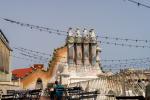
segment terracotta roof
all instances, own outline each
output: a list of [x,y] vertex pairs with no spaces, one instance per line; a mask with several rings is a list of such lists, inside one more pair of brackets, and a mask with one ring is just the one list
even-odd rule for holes
[[32,72],[33,68],[23,68],[21,69],[16,69],[12,71],[12,74],[16,76],[17,78],[21,78],[26,77],[24,76],[30,72]]

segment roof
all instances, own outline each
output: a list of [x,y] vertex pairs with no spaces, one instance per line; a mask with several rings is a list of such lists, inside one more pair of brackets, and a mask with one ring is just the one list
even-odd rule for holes
[[34,70],[38,70],[37,69],[43,70],[44,66],[43,64],[34,64],[34,65],[28,68],[24,68],[16,69],[13,70],[12,73],[16,78],[24,78],[26,75]]
[[0,38],[2,41],[11,52],[12,50],[9,45],[9,41],[8,40],[2,31],[1,29],[0,32]]
[[8,39],[6,37],[0,28],[0,32],[2,36],[3,36],[7,43],[9,43]]
[[21,69],[16,69],[12,71],[12,74],[16,76],[18,78],[22,78],[26,76],[24,75],[26,75],[31,72],[32,72],[33,68],[23,68]]

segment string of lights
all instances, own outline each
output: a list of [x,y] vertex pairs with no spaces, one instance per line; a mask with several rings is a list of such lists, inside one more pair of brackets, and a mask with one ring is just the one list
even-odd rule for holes
[[[144,67],[140,65],[141,66],[137,66],[137,63],[142,64],[140,63],[144,63],[146,67],[147,66],[150,66],[150,64],[146,64],[148,63],[147,62],[149,63],[150,62],[148,59],[148,61],[133,62],[127,63],[120,63],[120,65],[118,64],[119,65],[115,64],[113,67],[113,64],[107,65],[102,65],[101,67],[106,70],[106,69],[109,70],[118,70],[130,68],[136,68],[136,69],[140,67]],[[35,60],[28,59],[26,58],[24,58],[13,56],[20,59],[27,60],[35,62],[35,61],[36,60],[38,59],[35,57],[31,57],[30,55],[26,55],[27,57],[35,59]],[[101,69],[89,68],[87,66],[91,66],[90,63],[89,65],[84,65],[85,66],[87,67],[86,68],[94,70],[99,70]],[[62,64],[66,64],[66,62],[58,61],[57,62]],[[74,66],[82,65],[83,67],[83,65],[84,64],[75,64]],[[69,64],[71,64],[70,62]],[[74,64],[73,62],[72,64]],[[132,67],[131,64],[132,63]],[[133,64],[134,63],[136,64]],[[124,64],[126,65],[123,65]]]
[[[142,69],[140,68],[144,69],[145,67],[140,65],[141,66],[137,66],[137,63],[138,63],[142,64],[140,63],[143,62],[147,68],[149,65],[150,67],[150,64],[146,64],[146,62],[148,62],[150,62],[150,61],[146,61],[144,63],[143,61],[139,62],[135,62],[125,63],[123,64],[127,64],[125,65],[122,64],[124,63],[120,63],[121,64],[123,65],[118,65],[120,64],[117,65],[117,63],[115,66],[111,66],[114,64],[108,65],[104,65],[100,66],[103,68],[103,71],[109,71],[107,70],[112,71],[119,70],[117,71],[124,69],[132,69],[130,68],[138,69]],[[16,58],[17,58],[30,61],[35,62],[36,59],[37,61],[38,59],[34,57],[32,58],[35,59],[35,60],[32,60],[30,56],[27,55],[30,59],[13,56]],[[88,68],[89,70],[93,69],[91,70],[99,70],[101,69],[89,68],[88,67],[88,66],[92,66],[90,64],[85,66],[87,67],[85,68]],[[58,61],[57,62],[62,64],[66,64],[66,62]],[[79,65],[82,65],[83,67],[83,64],[77,64],[73,66],[75,66],[75,67]],[[132,65],[131,67],[131,63],[134,63],[136,64],[132,64]],[[42,60],[38,61],[41,62],[41,61]],[[44,63],[43,61],[42,63]]]
[[[66,35],[67,31],[60,30],[58,29],[54,29],[41,26],[28,24],[17,21],[16,21],[9,19],[0,17],[2,19],[11,23],[13,23],[17,24],[21,26],[30,27],[32,29],[36,29],[42,31],[47,32],[51,34],[52,33],[56,33],[54,34],[60,35],[67,36],[67,33]],[[127,41],[141,42],[149,43],[150,41],[150,40],[144,40],[136,39],[124,38],[116,37],[102,36],[97,36],[97,37],[109,40],[119,40],[129,42]]]
[[142,6],[148,8],[150,8],[150,6],[137,1],[133,0],[125,0],[123,1],[128,1],[137,5],[138,6]]
[[[146,68],[138,66],[133,66],[127,67],[128,66],[124,67],[119,67],[121,68],[113,67],[102,67],[104,71],[105,69],[108,70],[112,70],[116,69],[117,70],[130,69],[140,69],[144,70],[145,69],[149,69],[150,67],[148,68]],[[150,64],[147,64],[147,66],[150,66]],[[92,69],[95,70],[100,70],[98,69]]]
[[105,72],[109,71],[118,73],[120,70],[122,73],[122,70],[127,70],[134,69],[135,71],[138,70],[150,70],[150,68],[146,68],[134,67],[130,68],[132,67],[127,67],[125,68],[120,69],[118,68],[103,68],[104,73]]
[[135,61],[122,63],[117,63],[113,64],[113,63],[105,65],[101,65],[104,67],[109,67],[107,66],[111,67],[115,67],[120,66],[118,67],[125,66],[129,66],[136,65],[140,65],[148,63],[150,63],[150,59],[146,59],[148,60]]
[[144,63],[142,64],[134,64],[120,65],[115,66],[111,65],[112,66],[108,65],[104,67],[103,65],[102,68],[120,68],[118,69],[127,68],[137,68],[138,67],[143,68],[150,67],[150,66],[149,62],[148,64]]
[[13,54],[14,55],[10,55],[15,58],[24,60],[33,62],[34,63],[38,63],[36,62],[41,63],[46,63],[41,61],[42,60],[34,59],[34,60],[30,58],[30,59],[22,57],[17,56]]
[[[140,68],[136,66],[137,67],[134,66],[130,67],[132,66],[128,67],[127,66],[123,68],[124,67],[119,68],[117,67],[113,67],[107,66],[109,67],[105,67],[101,66],[103,67],[103,71],[116,71],[114,70],[118,71],[116,70],[120,71],[118,70],[128,69],[135,68],[136,69],[140,69],[144,70],[144,68]],[[41,61],[37,61],[39,60],[35,59],[36,60],[30,59],[19,57],[15,55],[11,55],[11,56],[16,58],[19,59],[30,61],[34,63],[38,63],[36,62],[41,63]],[[101,70],[99,69],[91,68],[93,69],[91,70]],[[150,64],[145,64],[148,66],[150,66]],[[60,62],[63,63],[67,63],[65,62]],[[44,63],[44,62],[43,61],[43,63]],[[145,67],[145,69],[146,69],[146,68]]]
[[[114,65],[109,65],[105,66],[107,65],[101,67],[105,68],[119,68],[120,69],[128,67],[142,67],[140,68],[144,67],[148,67],[146,64],[148,63],[143,63],[145,64],[130,64],[120,65],[112,66]],[[149,66],[150,64],[148,62]]]
[[[142,47],[142,48],[148,47],[149,48],[149,46],[130,45],[130,44],[118,44],[118,43],[112,43],[112,42],[102,42],[100,41],[100,43],[103,43],[103,44],[114,44],[114,45],[120,45],[121,46],[137,47],[138,48],[138,47]],[[138,41],[145,41],[147,43],[147,42],[150,42],[148,40],[134,40],[135,39],[109,38],[109,39],[115,39],[115,40],[125,40],[125,41],[130,41],[131,40],[131,41],[136,41],[137,43]],[[38,26],[31,25],[29,24],[29,27],[31,27],[31,30],[34,27],[35,28],[36,27],[36,28],[43,28],[43,27],[38,27]],[[26,26],[27,25],[28,26],[28,24],[24,24],[25,23],[15,22],[16,24],[20,24],[21,26],[25,25]],[[102,38],[105,38],[108,39],[108,37],[102,37]],[[7,20],[7,21],[10,21],[10,20]],[[14,21],[11,21],[11,22],[14,22]],[[59,35],[62,35],[62,34],[59,34]],[[28,55],[29,57],[32,57]],[[57,32],[59,32],[58,30]],[[40,29],[41,32],[41,29]],[[113,62],[113,59],[112,62]],[[34,57],[34,58],[36,58]],[[6,19],[5,19],[6,20]],[[38,53],[38,52],[37,52]],[[25,54],[24,54],[25,55]],[[27,55],[26,55],[27,56]],[[119,60],[118,61],[119,61]]]
[[[124,65],[112,67],[114,66],[110,65],[105,66],[107,65],[103,66],[103,65],[100,67],[107,69],[115,69],[113,68],[118,69],[132,68],[140,68],[138,67],[142,68],[143,67],[144,69],[146,65],[147,67],[150,66],[150,64],[146,64],[143,62],[145,65],[145,66],[140,66],[142,65],[137,66],[136,63],[134,66],[132,63],[132,66]],[[88,69],[96,70],[100,70],[98,67],[98,69],[93,67],[93,68],[89,66],[93,66],[89,64],[90,65],[84,65],[85,68]],[[74,64],[72,65],[76,68],[78,66],[82,65],[83,66],[83,64],[78,64],[68,63],[70,64]],[[67,63],[65,62],[57,61],[62,64],[66,63],[65,64]]]
[[[53,56],[49,54],[43,53],[42,52],[34,51],[35,50],[25,49],[25,48],[16,48],[15,46],[14,49],[20,50],[21,51],[23,50],[23,52],[30,51],[30,52],[33,52],[38,54],[42,54],[43,55]],[[105,60],[105,59],[102,59],[101,61],[108,62],[109,61],[109,62],[114,62],[115,61],[121,62],[121,61],[128,61],[128,60],[138,60],[138,59],[134,58],[133,59],[123,59],[123,60],[120,59],[120,60],[119,59],[118,60]],[[136,47],[139,47],[139,46],[136,45],[129,45],[129,44],[128,45],[127,44],[126,45],[124,44],[111,43],[111,42],[102,42],[107,44],[121,45],[121,46],[124,46],[125,45],[125,46],[129,46],[129,47],[136,46]],[[144,58],[144,59],[148,59],[150,57]],[[63,57],[61,56],[61,58],[66,58],[66,57]],[[143,46],[140,46],[140,47],[143,47]],[[60,56],[57,56],[57,57],[60,57]],[[139,60],[140,60],[140,59]]]
[[42,61],[47,61],[48,63],[49,59],[49,58],[44,59],[46,58],[42,59],[44,58],[40,57],[34,56],[23,53],[19,53],[22,55],[26,56],[30,58],[38,59]]
[[[137,66],[135,67],[140,66],[141,68],[141,64],[143,64],[150,63],[150,61],[141,61],[137,62],[138,61],[134,62],[122,63],[117,64],[103,65],[101,66],[105,68],[106,67],[110,68],[111,66],[111,68],[116,67],[121,67],[119,68],[123,67],[127,67],[128,65],[128,67],[133,66]],[[83,64],[78,64],[70,63],[68,64],[73,64],[79,66],[83,66]],[[58,61],[58,62],[63,64],[67,62]],[[27,55],[23,54],[28,57],[33,57],[29,55]],[[91,66],[91,64],[87,65],[84,66]],[[38,58],[34,57],[33,58],[37,59]]]
[[[52,57],[54,55],[48,54],[48,53],[43,53],[43,52],[35,51],[35,50],[27,49],[22,47],[13,47],[14,49],[18,50],[24,53],[30,54],[34,56],[41,57],[41,58],[49,59],[50,58],[44,57],[44,56]],[[55,57],[66,58],[68,57],[58,56],[57,54]],[[45,55],[43,56],[43,55]]]
[[[108,71],[112,70],[110,71],[118,70],[129,69],[133,68],[145,70],[143,69],[145,68],[133,67],[129,66],[131,67],[119,68],[115,67],[117,68],[111,67],[103,67],[103,71],[107,71],[110,70]],[[41,61],[38,61],[36,58],[36,60],[24,58],[13,55],[10,56],[17,58],[18,59],[20,59],[30,61],[34,63],[38,63],[36,62],[41,63]],[[93,69],[91,70],[101,70],[99,69],[91,68]],[[147,66],[150,66],[150,65],[147,64]],[[61,63],[65,63],[67,62],[63,62]],[[44,63],[44,62],[43,61],[43,63]]]
[[[116,66],[122,66],[123,65],[123,66],[131,65],[132,64],[133,65],[133,63],[137,64],[140,63],[141,65],[143,63],[145,64],[146,62],[150,62],[149,60],[149,58],[147,58],[145,59],[145,58],[144,59],[137,59],[142,61],[136,61],[136,62],[135,61],[134,62],[119,63],[119,64],[110,64],[110,65],[103,65],[103,67],[106,67],[109,66],[109,67],[112,66],[113,67],[113,66],[116,67]],[[27,56],[27,57],[31,57],[37,59],[37,57],[31,56],[31,55],[24,54],[22,53],[22,55]],[[76,65],[83,65],[83,64],[76,64]],[[63,63],[66,63],[66,62],[63,62]],[[90,64],[88,66],[91,66]],[[61,62],[60,60],[59,62]],[[39,59],[39,58],[38,58]],[[135,59],[134,59],[135,60]],[[72,64],[73,64],[73,63]]]
[[36,57],[43,60],[48,60],[50,59],[44,56],[42,56],[38,54],[37,55],[37,51],[36,54],[32,52],[27,51],[22,49],[17,48],[15,49],[21,51],[21,53],[19,54],[25,55],[25,54]]
[[105,44],[112,45],[125,47],[129,47],[142,48],[150,48],[150,46],[142,45],[135,45],[122,43],[122,44],[114,42],[108,42],[102,41],[96,41],[101,43],[100,44],[104,45],[102,44]]
[[51,55],[50,54],[37,51],[25,48],[21,47],[12,47],[15,49],[23,52],[27,52],[28,51],[33,53],[40,54],[48,56],[53,56]]
[[[30,61],[34,63],[38,63],[36,62],[41,63],[45,63],[40,61],[39,62],[36,58],[36,60],[30,59],[25,58],[13,55],[11,55],[12,57],[23,60]],[[112,68],[114,71],[115,69],[118,70],[118,68]],[[96,69],[94,70],[98,70],[100,69]],[[64,63],[66,62],[61,62]],[[107,69],[109,68],[104,68]]]
[[147,58],[138,58],[126,59],[112,59],[110,60],[111,59],[108,60],[103,59],[105,60],[102,59],[101,61],[104,62],[125,62],[132,61],[141,60],[150,59],[150,57],[145,57]]
[[[53,56],[51,55],[50,54],[37,51],[33,50],[20,47],[19,48],[15,47],[13,48],[20,51],[23,53],[27,53],[29,55],[35,56],[41,58],[50,59],[46,57],[45,56],[46,55],[47,55],[51,57]],[[132,61],[143,60],[150,59],[150,57],[145,57],[143,58],[139,58],[125,59],[102,59],[99,61],[104,62],[125,62]],[[58,57],[62,58],[66,58],[68,57],[59,56],[55,56]],[[90,60],[88,59],[82,59],[85,60]],[[41,55],[38,54],[43,54]],[[44,55],[44,56],[43,56],[43,55]]]
[[[137,69],[137,68],[141,67],[141,65],[139,66],[137,66],[137,62],[131,62],[129,63],[123,63],[125,64],[127,65],[122,65],[124,64],[122,63],[119,64],[123,64],[121,65],[117,64],[119,65],[115,64],[116,65],[112,66],[114,64],[108,65],[104,65],[100,66],[103,67],[103,71],[105,71],[110,70],[108,71],[112,70],[111,71],[124,69],[133,68]],[[65,64],[66,64],[66,62],[58,61],[58,63]],[[150,64],[145,64],[147,63],[143,62],[145,65],[146,66],[150,66]],[[74,66],[82,65],[83,67],[83,64],[77,64]],[[93,68],[91,69],[94,70],[99,70],[101,69],[97,69]],[[90,65],[85,65],[88,66],[92,66]],[[90,70],[91,68],[87,68]],[[140,62],[139,62],[140,64],[142,63]],[[29,55],[29,57],[30,57],[30,56]],[[147,59],[148,59],[148,58],[147,57]],[[134,60],[134,59],[133,58],[133,60]],[[131,64],[132,63],[132,66]],[[133,64],[134,63],[136,64]],[[118,66],[119,66],[119,67],[118,68]],[[144,66],[142,66],[142,67],[143,67]]]
[[136,42],[141,42],[150,43],[150,40],[146,40],[134,39],[125,38],[115,37],[102,36],[98,36],[96,37],[108,40],[119,40],[129,42],[130,41],[135,42],[138,43]]
[[63,34],[68,32],[56,29],[49,28],[41,26],[28,24],[22,22],[16,21],[9,19],[0,17],[2,19],[8,22],[16,24],[22,26],[29,27],[31,29],[36,29],[40,31],[47,32],[50,34],[54,33],[54,34],[66,36],[66,34]]
[[[104,70],[102,71],[108,70],[112,70],[110,71],[114,70],[112,71],[117,70],[130,69],[137,69],[135,70],[139,69],[143,69],[142,70],[146,69],[150,69],[150,64],[143,64],[143,66],[135,64],[135,66],[133,63],[131,67],[131,65],[127,65],[115,66],[116,67],[110,66],[102,66],[100,67]],[[94,68],[90,68],[93,70],[98,70],[100,69]]]

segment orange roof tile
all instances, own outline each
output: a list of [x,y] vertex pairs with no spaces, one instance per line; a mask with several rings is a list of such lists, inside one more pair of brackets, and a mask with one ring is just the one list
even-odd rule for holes
[[32,72],[33,69],[31,68],[23,68],[21,69],[16,69],[12,71],[12,74],[16,76],[17,78],[21,78],[25,77],[26,74],[30,72]]

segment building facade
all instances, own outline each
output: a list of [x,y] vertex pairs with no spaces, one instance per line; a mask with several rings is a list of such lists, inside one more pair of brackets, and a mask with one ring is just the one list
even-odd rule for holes
[[62,60],[62,56],[66,56],[67,50],[66,46],[64,46],[59,48],[58,48],[55,50],[54,51],[52,59],[49,61],[49,65],[47,69],[45,69],[43,64],[32,64],[34,65],[27,68],[15,69],[12,71],[12,77],[13,75],[12,80],[13,78],[12,83],[17,84],[19,84],[21,88],[26,89],[33,89],[38,88],[45,89],[48,85],[49,84],[54,83],[56,81],[57,77],[58,68],[59,69],[63,66],[59,66],[61,65],[60,61],[66,61],[67,56],[63,59]]
[[1,78],[0,76],[0,81],[10,81],[10,59],[11,51],[12,51],[9,45],[9,42],[6,37],[0,29],[0,74]]
[[[54,50],[52,59],[49,61],[49,65],[46,71],[39,68],[37,68],[31,71],[32,72],[27,72],[26,75],[20,78],[21,86],[26,89],[29,89],[37,87],[37,83],[41,83],[42,88],[46,88],[47,84],[52,83],[53,83],[57,80],[61,82],[63,84],[69,84],[75,82],[98,78],[98,74],[102,73],[100,64],[100,60],[99,55],[100,51],[101,51],[97,42],[96,35],[96,34],[93,29],[89,30],[89,31],[85,29],[81,33],[79,29],[74,29],[74,31],[71,27],[68,31],[68,36],[66,37],[66,41],[65,45]],[[14,77],[15,75],[13,71]]]
[[[65,78],[66,79],[70,81],[68,83],[78,82],[79,81],[83,81],[96,78],[98,74],[102,73],[101,66],[100,58],[99,58],[101,50],[97,41],[96,33],[95,33],[94,29],[87,30],[87,29],[82,30],[69,28],[68,33],[67,40],[66,38],[67,52],[67,62],[65,66],[66,67],[64,71],[62,73],[62,81],[66,82]],[[68,74],[68,78],[66,77]],[[64,75],[64,79],[63,77]]]

